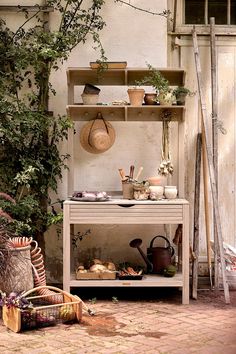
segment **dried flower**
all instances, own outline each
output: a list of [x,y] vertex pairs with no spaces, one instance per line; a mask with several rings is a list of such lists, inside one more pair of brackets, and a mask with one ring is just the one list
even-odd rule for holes
[[171,161],[170,146],[170,144],[169,139],[170,141],[169,132],[169,125],[171,118],[171,112],[168,110],[164,110],[162,113],[162,155],[162,159],[160,165],[158,169],[158,174],[165,176],[172,175],[174,170],[173,165]]

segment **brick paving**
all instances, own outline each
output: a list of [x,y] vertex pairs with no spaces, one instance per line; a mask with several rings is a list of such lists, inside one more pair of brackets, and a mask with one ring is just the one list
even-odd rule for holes
[[212,292],[199,293],[197,301],[190,300],[190,305],[182,305],[180,293],[169,291],[167,298],[163,293],[161,298],[139,298],[127,294],[125,299],[118,297],[118,302],[113,302],[112,298],[98,299],[93,305],[88,300],[84,301],[97,313],[92,318],[84,312],[81,324],[61,325],[17,334],[7,330],[0,321],[0,354],[7,354],[15,353],[38,354],[127,354],[189,354],[193,353],[204,354],[236,354],[236,291],[230,293],[231,299],[231,304],[226,306],[222,292],[217,298]]

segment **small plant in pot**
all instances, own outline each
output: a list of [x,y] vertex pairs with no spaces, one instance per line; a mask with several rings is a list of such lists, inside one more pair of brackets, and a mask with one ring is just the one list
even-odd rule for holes
[[190,91],[188,88],[182,86],[178,86],[177,88],[173,90],[173,94],[176,98],[176,101],[177,105],[185,105],[185,101],[187,96],[192,96],[196,93]]
[[149,71],[148,75],[147,75],[142,79],[136,82],[137,85],[150,86],[152,86],[155,91],[155,93],[146,93],[144,98],[145,104],[156,104],[158,100],[160,104],[169,105],[167,104],[172,104],[173,100],[173,97],[171,89],[170,89],[168,80],[162,75],[160,71],[154,68],[151,64],[147,64]]

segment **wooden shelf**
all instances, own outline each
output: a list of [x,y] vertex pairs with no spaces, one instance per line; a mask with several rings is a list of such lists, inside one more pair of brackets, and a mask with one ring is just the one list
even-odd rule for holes
[[125,286],[132,287],[183,287],[183,277],[181,273],[177,273],[174,277],[169,278],[161,275],[155,275],[149,274],[144,276],[142,280],[121,280],[117,279],[113,280],[76,280],[75,274],[71,274],[70,287],[121,287]]
[[[182,199],[159,201],[138,201],[121,199],[102,202],[91,202],[65,201],[63,211],[63,287],[67,292],[72,287],[182,287],[182,304],[189,304],[189,205],[187,201]],[[160,275],[145,275],[142,280],[77,280],[71,268],[71,242],[70,231],[71,225],[79,225],[82,224],[90,225],[99,224],[131,225],[182,224],[182,272],[170,279]],[[178,171],[178,189],[180,198],[184,197],[184,121],[185,106],[169,105],[145,105],[141,106],[121,105],[107,105],[103,104],[91,105],[75,104],[75,86],[80,86],[89,83],[97,86],[101,85],[114,86],[125,86],[134,85],[136,80],[140,80],[151,72],[146,68],[107,69],[99,75],[96,69],[86,68],[68,68],[67,72],[68,92],[68,102],[67,111],[72,121],[88,121],[96,118],[98,112],[101,112],[104,118],[109,121],[133,122],[138,121],[146,122],[153,121],[162,121],[163,112],[167,110],[171,112],[173,121],[178,121],[178,159],[180,167]],[[169,82],[170,86],[177,86],[184,85],[185,71],[179,68],[161,68],[158,69]],[[75,191],[73,169],[73,145],[74,129],[70,129],[69,134],[68,152],[71,157],[68,178],[68,192],[70,196]]]
[[[137,68],[115,69],[108,69],[103,72],[99,75],[96,69],[91,69],[90,67],[80,68],[71,68],[73,67],[67,69],[67,80],[69,85],[73,83],[74,86],[84,85],[88,83],[95,85],[125,85],[129,86],[135,84],[135,80],[140,80],[149,74],[149,68]],[[183,86],[185,78],[185,73],[184,69],[180,68],[157,68],[161,73],[169,82],[170,86]]]
[[163,106],[153,105],[136,107],[136,106],[97,105],[83,105],[78,104],[76,105],[67,105],[67,112],[70,117],[73,121],[88,121],[95,118],[98,112],[102,112],[103,116],[106,120],[113,121],[161,121],[161,115],[164,110],[171,110],[172,116],[172,121],[183,121],[184,118],[185,106],[175,106],[177,105]]

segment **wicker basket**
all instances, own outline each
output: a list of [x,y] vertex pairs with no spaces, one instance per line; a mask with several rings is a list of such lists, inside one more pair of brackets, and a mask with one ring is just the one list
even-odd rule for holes
[[[16,307],[7,308],[6,306],[3,306],[3,322],[5,326],[15,332],[19,332],[25,330],[55,325],[59,323],[65,323],[73,321],[80,321],[82,317],[82,302],[79,298],[68,293],[58,288],[50,286],[39,286],[41,287],[34,288],[22,294],[22,297],[27,298],[33,305],[33,309],[27,309],[23,310]],[[53,290],[48,294],[31,296],[38,293],[36,292],[41,289]]]

